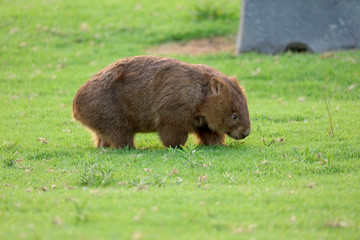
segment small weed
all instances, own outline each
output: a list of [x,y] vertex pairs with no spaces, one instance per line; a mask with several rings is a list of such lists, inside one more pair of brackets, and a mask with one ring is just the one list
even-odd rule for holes
[[315,154],[316,148],[314,148],[311,152],[309,148],[310,147],[306,147],[306,149],[305,149],[304,153],[300,154],[298,151],[295,147],[292,147],[293,150],[297,157],[301,159],[302,161],[311,162],[315,160]]
[[318,152],[316,154],[316,148],[314,148],[310,153],[309,147],[306,147],[305,151],[303,153],[299,153],[297,149],[294,147],[292,148],[297,157],[301,160],[305,162],[313,162],[318,161],[315,163],[321,164],[325,167],[328,167],[333,164],[334,161],[337,157],[331,152],[328,153],[326,157],[324,157],[323,158],[322,153]]
[[175,158],[177,154],[177,150],[179,149],[170,147],[167,149],[167,154],[165,154],[164,159],[164,161],[168,161],[170,157],[171,158]]
[[162,177],[157,174],[154,174],[152,175],[154,179],[154,185],[156,185],[158,187],[165,187],[166,185],[166,177],[164,178],[160,178]]
[[179,177],[177,177],[176,179],[175,177],[175,180],[172,181],[179,185],[183,183],[183,179]]
[[293,150],[295,154],[299,157],[300,157],[300,155],[296,148],[294,147],[292,147]]
[[328,99],[327,94],[327,90],[326,92],[327,88],[326,85],[327,85],[328,79],[325,75],[324,73],[324,80],[325,84],[324,87],[324,91],[322,95],[325,103],[329,119],[329,128],[330,128],[329,132],[330,136],[334,136],[334,132],[332,120],[332,116],[330,110],[330,99]]
[[80,203],[77,201],[73,201],[74,206],[76,211],[76,220],[79,222],[85,222],[89,220],[87,212],[88,205],[87,201],[83,201]]
[[267,160],[265,160],[258,163],[258,169],[261,170],[267,170],[267,167],[265,167],[271,163],[271,162]]
[[138,178],[133,178],[131,181],[127,182],[127,185],[130,186],[135,187],[139,190],[147,189],[150,184],[151,186],[151,182],[149,180],[150,178],[148,177],[146,177],[142,179]]
[[16,161],[13,159],[5,159],[1,157],[0,157],[2,161],[3,165],[5,165],[7,167],[12,167],[14,166]]
[[181,158],[185,160],[183,164],[186,165],[193,167],[197,165],[201,165],[204,163],[196,161],[202,156],[200,155],[201,151],[196,150],[196,146],[195,145],[191,145],[188,147],[181,146],[181,149],[176,149],[179,156]]
[[326,168],[331,166],[336,159],[337,157],[331,152],[328,153],[326,158],[323,157],[321,153],[318,153],[317,155],[320,160],[320,161],[316,163],[322,164],[325,168]]
[[198,188],[200,188],[207,189],[208,187],[207,183],[208,181],[208,175],[202,175],[204,176],[200,176],[199,175],[197,184]]
[[309,147],[306,147],[305,151],[304,152],[304,160],[306,161],[310,161],[314,159],[316,148],[314,148],[310,153]]
[[6,158],[0,157],[1,161],[2,162],[4,166],[9,167],[16,167],[21,168],[20,163],[23,161],[22,158],[18,158],[16,161],[14,158]]
[[89,163],[85,161],[83,165],[83,168],[82,172],[80,176],[80,183],[83,185],[90,185],[94,179],[93,178],[93,169],[95,164],[91,165],[89,165]]
[[96,163],[92,164],[84,160],[83,169],[80,175],[80,183],[83,185],[90,186],[90,185],[98,187],[99,186],[104,186],[109,184],[112,180],[116,172],[116,167],[112,165],[108,164],[102,165]]
[[228,172],[225,172],[225,176],[224,174],[226,180],[227,180],[228,183],[234,183],[234,176],[229,174]]
[[150,176],[146,176],[145,178],[133,178],[131,181],[127,182],[127,185],[131,187],[136,187],[137,190],[143,190],[148,189],[149,186],[152,185],[159,187],[165,187],[166,185],[166,178],[167,177],[163,178],[159,175],[155,173]]
[[0,149],[3,149],[8,150],[12,148],[16,147],[17,144],[13,143],[15,142],[9,141],[4,140],[4,142],[0,145]]
[[279,144],[284,143],[284,138],[279,138],[275,140],[275,139],[270,140],[270,142],[268,142],[267,143],[266,138],[262,137],[261,140],[265,146],[269,147],[271,145],[277,143]]

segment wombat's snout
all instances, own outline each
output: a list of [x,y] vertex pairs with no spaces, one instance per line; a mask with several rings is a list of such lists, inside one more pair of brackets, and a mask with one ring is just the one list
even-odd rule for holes
[[251,130],[250,129],[249,127],[243,134],[244,137],[242,138],[245,138],[249,135]]
[[250,133],[251,129],[250,131],[250,128],[248,128],[244,131],[242,130],[233,132],[229,134],[228,135],[233,138],[237,140],[246,138]]

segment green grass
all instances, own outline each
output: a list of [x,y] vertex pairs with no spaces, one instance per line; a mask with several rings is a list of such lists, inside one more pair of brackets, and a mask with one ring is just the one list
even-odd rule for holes
[[[0,6],[0,239],[240,239],[358,239],[360,230],[360,85],[360,51],[335,52],[329,55],[288,53],[276,56],[269,56],[251,53],[235,57],[227,53],[193,57],[177,55],[172,56],[188,62],[211,65],[229,75],[236,75],[247,92],[252,128],[251,136],[241,141],[226,139],[228,146],[214,147],[195,147],[192,136],[183,150],[165,149],[156,134],[140,134],[136,136],[137,150],[100,150],[93,147],[90,134],[78,123],[71,120],[72,99],[78,89],[91,75],[112,62],[123,57],[144,54],[148,48],[168,41],[184,41],[196,38],[237,34],[240,1],[105,1],[58,1],[54,0],[12,1],[3,0]],[[334,134],[330,134],[329,112]],[[330,104],[328,112],[323,95]]]

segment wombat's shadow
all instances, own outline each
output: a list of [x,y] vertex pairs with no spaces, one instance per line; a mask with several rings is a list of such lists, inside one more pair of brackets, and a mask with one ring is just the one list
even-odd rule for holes
[[[101,152],[106,153],[113,153],[121,155],[136,154],[155,153],[153,152],[161,153],[165,153],[171,151],[171,149],[175,150],[177,149],[181,150],[182,148],[181,147],[173,148],[167,148],[161,145],[155,145],[143,147],[139,144],[140,145],[136,148],[130,148],[128,147],[116,149],[110,148],[105,148],[97,149]],[[191,147],[190,148],[194,147],[196,150],[200,150],[203,152],[211,152],[217,150],[236,150],[241,152],[245,151],[250,147],[245,143],[247,142],[230,142],[232,143],[221,145],[208,146],[202,145],[197,145],[187,144],[183,147],[187,148]],[[91,148],[87,148],[88,151]]]

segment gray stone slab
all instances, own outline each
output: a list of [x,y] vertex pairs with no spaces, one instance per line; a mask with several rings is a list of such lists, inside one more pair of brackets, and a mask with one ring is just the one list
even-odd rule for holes
[[252,51],[256,51],[269,54],[275,54],[289,50],[298,51],[321,52],[346,49],[360,48],[360,0],[243,0],[239,31],[237,42],[237,53]]

